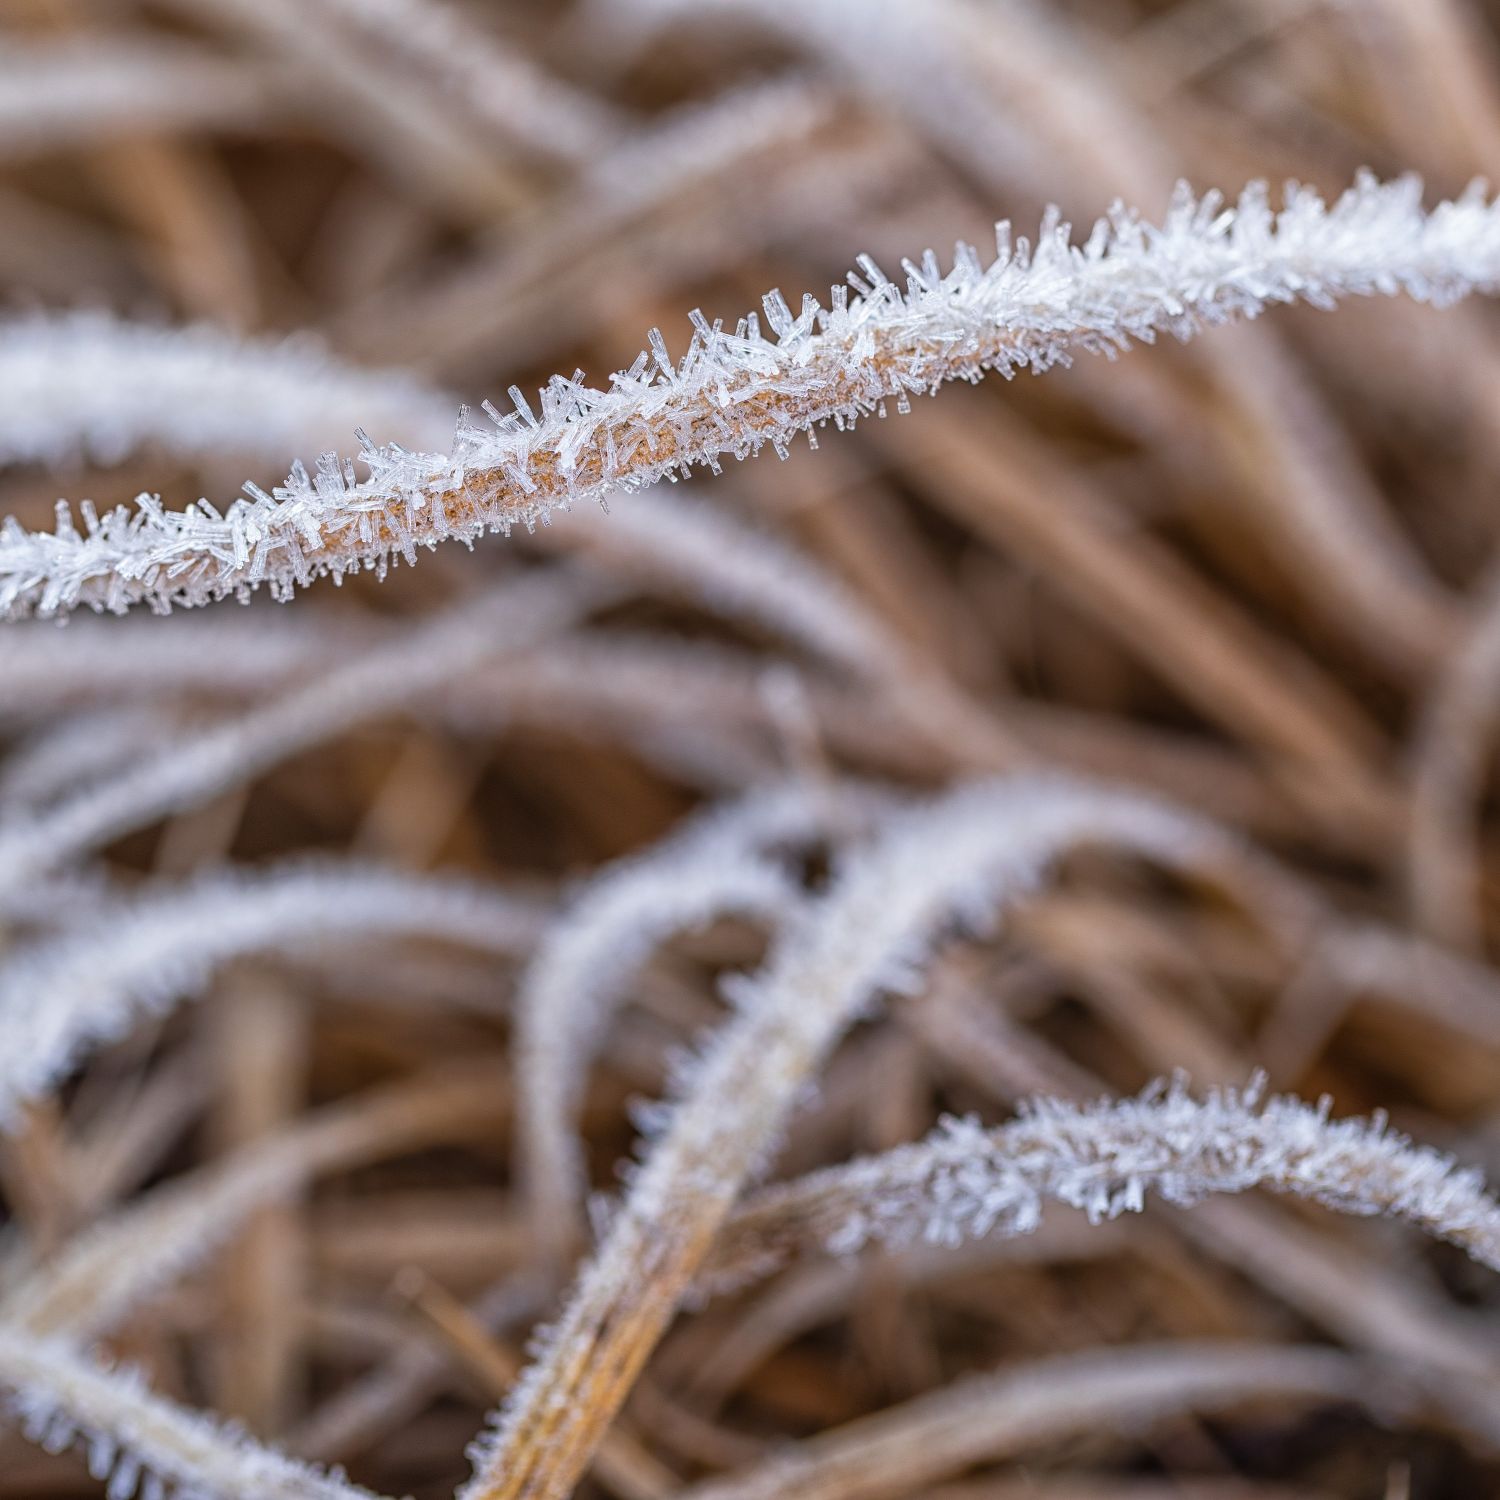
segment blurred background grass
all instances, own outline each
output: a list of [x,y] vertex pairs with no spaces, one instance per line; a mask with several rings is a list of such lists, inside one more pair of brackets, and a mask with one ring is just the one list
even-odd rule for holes
[[[1497,13],[1477,0],[973,0],[449,5],[343,0],[4,0],[0,5],[0,287],[14,310],[90,307],[265,336],[308,330],[349,361],[407,368],[469,403],[579,367],[596,384],[631,361],[654,324],[679,352],[691,307],[732,321],[771,287],[821,294],[865,250],[894,274],[902,256],[991,238],[998,217],[1031,234],[1049,202],[1084,228],[1118,197],[1156,218],[1182,176],[1199,189],[1294,178],[1336,193],[1361,169],[1422,172],[1432,199],[1500,168]],[[1038,760],[1149,785],[1252,833],[1347,913],[1403,927],[1476,963],[1475,1025],[1434,1023],[1412,972],[1333,983],[1318,952],[1277,951],[1203,896],[1091,869],[1037,903],[1006,950],[961,954],[946,987],[985,996],[1046,1050],[1121,1090],[1185,1063],[1199,1082],[1237,1081],[1263,1063],[1277,1088],[1333,1093],[1341,1113],[1388,1105],[1403,1129],[1496,1168],[1500,1056],[1476,1042],[1498,916],[1491,767],[1500,370],[1494,308],[1475,301],[1441,313],[1392,301],[1288,312],[1178,346],[967,391],[708,481],[714,499],[818,557],[909,643],[923,671],[973,697]],[[1461,1375],[1478,1408],[1500,1404],[1495,1291],[1454,1253],[1276,1205],[1256,1249],[1210,1257],[1164,1215],[930,1279],[873,1263],[812,1318],[734,1298],[674,1332],[629,1411],[630,1431],[685,1480],[999,1362],[1159,1336],[1323,1337]],[[433,1311],[525,1266],[502,1125],[491,1119],[450,1146],[337,1177],[138,1320],[118,1343],[167,1390],[228,1412],[394,1493],[447,1494],[491,1389]],[[706,786],[555,710],[508,716],[502,700],[467,725],[385,721],[298,757],[231,795],[111,850],[122,878],[322,848],[551,885],[646,845],[703,796]],[[147,1093],[165,1120],[90,1212],[367,1084],[452,1055],[504,1054],[505,1022],[460,1006],[391,1006],[354,961],[335,985],[265,963],[233,972],[220,999],[101,1059],[80,1095],[0,1154],[11,1231],[52,1243],[82,1222],[104,1101]],[[1073,1496],[1057,1476],[1086,1472],[1105,1494],[1195,1495],[1476,1496],[1500,1492],[1486,1425],[1438,1396],[1428,1422],[1383,1431],[1359,1415],[1278,1405],[1053,1446],[975,1494]],[[913,1139],[945,1108],[995,1112],[1022,1084],[976,1065],[974,1033],[902,1017],[852,1039],[787,1154],[790,1168]],[[626,1096],[657,1091],[666,1052],[711,1016],[709,976],[757,951],[749,933],[729,928],[671,946],[652,967],[589,1099],[590,1142],[601,1187],[631,1142]],[[286,472],[229,446],[198,465],[147,449],[110,468],[11,467],[0,474],[0,511],[40,526],[59,494],[113,504],[150,489],[176,505]],[[415,617],[534,553],[522,537],[316,592],[317,620]],[[762,708],[721,735],[770,764],[887,771],[933,786],[955,771],[927,745],[883,758],[863,737]],[[407,1344],[441,1356],[424,1397],[321,1440],[317,1427],[353,1380]],[[731,643],[768,660],[770,643],[688,606],[634,599],[608,622]],[[47,1458],[0,1439],[0,1496],[93,1493],[74,1460]],[[505,978],[448,954],[422,971],[424,989],[503,992]],[[780,1331],[709,1390],[694,1372],[763,1319]],[[371,436],[430,444],[415,412]]]

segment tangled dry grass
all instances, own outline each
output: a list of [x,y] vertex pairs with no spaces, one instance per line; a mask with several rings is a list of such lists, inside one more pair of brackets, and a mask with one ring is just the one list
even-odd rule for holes
[[1500,208],[1479,179],[1500,171],[1500,12],[1483,0],[580,0],[570,5],[401,0],[4,0],[0,13],[0,1079],[0,1500],[324,1497],[1067,1500],[1444,1500],[1500,1493],[1500,977],[1492,746],[1500,700],[1500,528],[1494,519]]

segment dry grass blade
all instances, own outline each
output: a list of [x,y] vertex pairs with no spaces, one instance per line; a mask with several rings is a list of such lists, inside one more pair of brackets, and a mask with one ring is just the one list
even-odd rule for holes
[[743,1182],[766,1162],[798,1097],[835,1041],[880,991],[913,986],[925,955],[946,925],[955,920],[986,922],[1034,885],[1052,861],[1076,843],[1102,843],[1200,870],[1223,865],[1229,850],[1215,830],[1140,798],[1064,781],[1020,779],[963,789],[930,808],[893,817],[867,853],[851,859],[826,896],[780,939],[761,973],[730,991],[738,1013],[695,1065],[591,1263],[586,1267],[537,1361],[474,1453],[475,1473],[463,1500],[562,1497],[576,1482],[638,1371],[709,1253],[714,1238]]

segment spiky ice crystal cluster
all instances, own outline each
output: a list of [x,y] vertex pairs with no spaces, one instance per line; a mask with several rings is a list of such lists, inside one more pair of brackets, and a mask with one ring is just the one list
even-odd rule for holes
[[[1332,1121],[1326,1098],[1314,1107],[1289,1096],[1264,1098],[1259,1078],[1245,1090],[1217,1089],[1195,1100],[1180,1079],[1153,1086],[1136,1098],[1081,1105],[1055,1099],[1036,1100],[1011,1124],[988,1131],[969,1119],[950,1119],[926,1142],[807,1180],[819,1190],[815,1207],[809,1192],[809,1215],[833,1253],[850,1253],[871,1242],[955,1245],[988,1235],[1020,1235],[1034,1231],[1049,1200],[1081,1209],[1094,1223],[1144,1209],[1148,1192],[1178,1206],[1259,1187],[1321,1203],[1344,1213],[1396,1217],[1461,1246],[1489,1265],[1500,1265],[1500,1204],[1485,1190],[1481,1174],[1389,1130],[1384,1116]],[[774,1192],[765,1196],[772,1218],[789,1205],[773,1208]]]
[[867,258],[825,307],[807,296],[795,315],[778,292],[764,298],[765,329],[753,313],[730,331],[695,312],[689,349],[675,362],[655,330],[644,353],[603,390],[558,375],[541,392],[539,413],[513,388],[514,411],[479,426],[461,412],[455,447],[445,456],[362,440],[363,480],[352,461],[325,454],[311,474],[300,465],[270,494],[252,485],[224,511],[205,500],[175,512],[150,495],[105,514],[61,504],[55,533],[28,533],[10,519],[0,531],[0,616],[57,615],[80,605],[118,612],[140,601],[160,610],[246,594],[263,583],[280,597],[315,578],[414,558],[417,548],[535,523],[554,509],[758,451],[767,444],[782,454],[795,435],[830,421],[840,426],[953,380],[1050,368],[1078,350],[1110,354],[1166,332],[1185,339],[1201,327],[1297,300],[1326,308],[1345,295],[1404,294],[1435,305],[1500,286],[1500,213],[1479,187],[1424,214],[1415,177],[1384,184],[1367,175],[1330,206],[1311,190],[1293,185],[1275,212],[1263,185],[1248,187],[1235,206],[1181,188],[1159,228],[1119,206],[1078,246],[1055,212],[1047,215],[1034,248],[1001,225],[993,262],[961,244],[946,275],[930,251],[898,286]]

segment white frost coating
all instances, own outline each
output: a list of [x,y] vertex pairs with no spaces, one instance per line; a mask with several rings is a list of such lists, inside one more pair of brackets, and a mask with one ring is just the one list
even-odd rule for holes
[[137,449],[150,444],[186,458],[260,458],[280,468],[296,457],[350,442],[361,426],[389,440],[425,447],[442,445],[453,435],[455,402],[400,370],[362,370],[333,357],[309,336],[250,339],[204,324],[179,329],[121,320],[104,311],[82,310],[63,314],[35,314],[0,323],[0,463],[36,463],[54,467],[77,463],[116,464]]
[[1327,308],[1346,295],[1406,295],[1436,305],[1500,285],[1500,212],[1478,188],[1425,214],[1417,178],[1383,184],[1364,176],[1330,207],[1310,189],[1290,186],[1280,213],[1272,211],[1263,185],[1251,186],[1231,209],[1218,194],[1179,192],[1159,229],[1120,207],[1077,247],[1055,213],[1045,219],[1035,249],[1000,226],[997,257],[986,267],[972,247],[960,246],[946,276],[931,253],[908,267],[905,292],[865,258],[851,299],[836,288],[826,309],[809,296],[795,315],[776,292],[764,299],[768,338],[753,314],[729,332],[697,315],[688,351],[674,363],[661,336],[604,391],[554,376],[535,411],[517,390],[518,408],[486,428],[464,424],[451,454],[368,445],[361,456],[368,477],[357,480],[353,463],[327,455],[312,476],[299,466],[272,495],[254,488],[223,511],[206,502],[172,513],[150,496],[101,516],[60,514],[57,532],[29,534],[9,520],[0,532],[0,615],[61,614],[79,605],[118,611],[140,601],[159,609],[223,598],[266,584],[280,597],[317,577],[414,557],[417,548],[534,521],[556,507],[641,487],[727,454],[746,458],[768,444],[783,453],[794,436],[830,420],[840,425],[953,380],[1050,368],[1079,350],[1109,354],[1166,333],[1185,339],[1202,327],[1298,300]]
[[248,125],[270,114],[274,96],[263,80],[239,65],[198,47],[159,41],[146,45],[121,36],[34,40],[7,33],[0,54],[0,161],[78,144],[92,144],[121,126],[133,132]]
[[[569,1475],[550,1470],[562,1442],[546,1453],[524,1448],[523,1441],[538,1413],[567,1408],[566,1424],[597,1423],[606,1397],[591,1386],[618,1377],[622,1338],[638,1361],[669,1318],[678,1286],[695,1274],[718,1226],[746,1180],[763,1166],[780,1137],[789,1113],[831,1048],[881,991],[914,991],[932,948],[952,924],[987,927],[1035,887],[1055,859],[1072,846],[1097,843],[1192,869],[1238,864],[1240,847],[1213,824],[1136,794],[1081,780],[1033,774],[971,784],[929,805],[890,816],[871,845],[842,859],[824,899],[806,904],[784,928],[761,972],[734,982],[728,995],[738,1012],[679,1083],[679,1095],[594,1260],[579,1276],[572,1300],[507,1401],[469,1448],[475,1471],[458,1500],[484,1500],[517,1479],[544,1488],[564,1484]],[[664,1284],[653,1309],[638,1306],[647,1266]],[[510,1475],[506,1465],[525,1461],[525,1475]]]
[[146,1015],[159,1015],[201,992],[217,968],[240,955],[350,938],[447,940],[492,952],[514,953],[528,951],[544,925],[541,907],[477,883],[355,865],[312,864],[256,874],[215,874],[190,884],[93,912],[85,923],[10,955],[0,974],[0,1130],[14,1125],[19,1104],[52,1086],[88,1047],[121,1038]]
[[1465,1248],[1476,1260],[1500,1270],[1500,1203],[1485,1189],[1481,1174],[1387,1129],[1384,1117],[1332,1121],[1327,1098],[1314,1107],[1290,1097],[1261,1098],[1259,1080],[1246,1090],[1219,1089],[1196,1101],[1179,1080],[1151,1087],[1136,1098],[1081,1105],[1046,1098],[1032,1102],[1013,1123],[987,1130],[971,1120],[948,1119],[928,1141],[815,1174],[758,1195],[727,1228],[725,1254],[767,1259],[812,1242],[836,1254],[849,1254],[870,1243],[958,1245],[970,1239],[1032,1233],[1048,1200],[1080,1208],[1095,1223],[1141,1209],[1152,1190],[1173,1204],[1190,1205],[1210,1195],[1260,1188],[1312,1200],[1344,1213],[1396,1217]]
[[776,920],[792,908],[798,891],[784,867],[770,856],[774,845],[816,838],[868,819],[872,798],[789,784],[753,792],[732,804],[715,806],[647,852],[612,865],[587,885],[542,940],[517,992],[515,1077],[518,1163],[542,1229],[559,1233],[583,1200],[588,1182],[575,1128],[584,1085],[609,1017],[655,948],[673,933],[698,928],[730,912]]
[[0,1328],[0,1385],[13,1393],[5,1399],[26,1437],[51,1453],[80,1448],[92,1477],[105,1483],[108,1500],[157,1500],[168,1494],[175,1500],[371,1500],[371,1492],[348,1483],[339,1473],[319,1470],[260,1444],[246,1433],[178,1405],[151,1391],[141,1373],[131,1369],[109,1369],[63,1339],[33,1338],[13,1328]]

